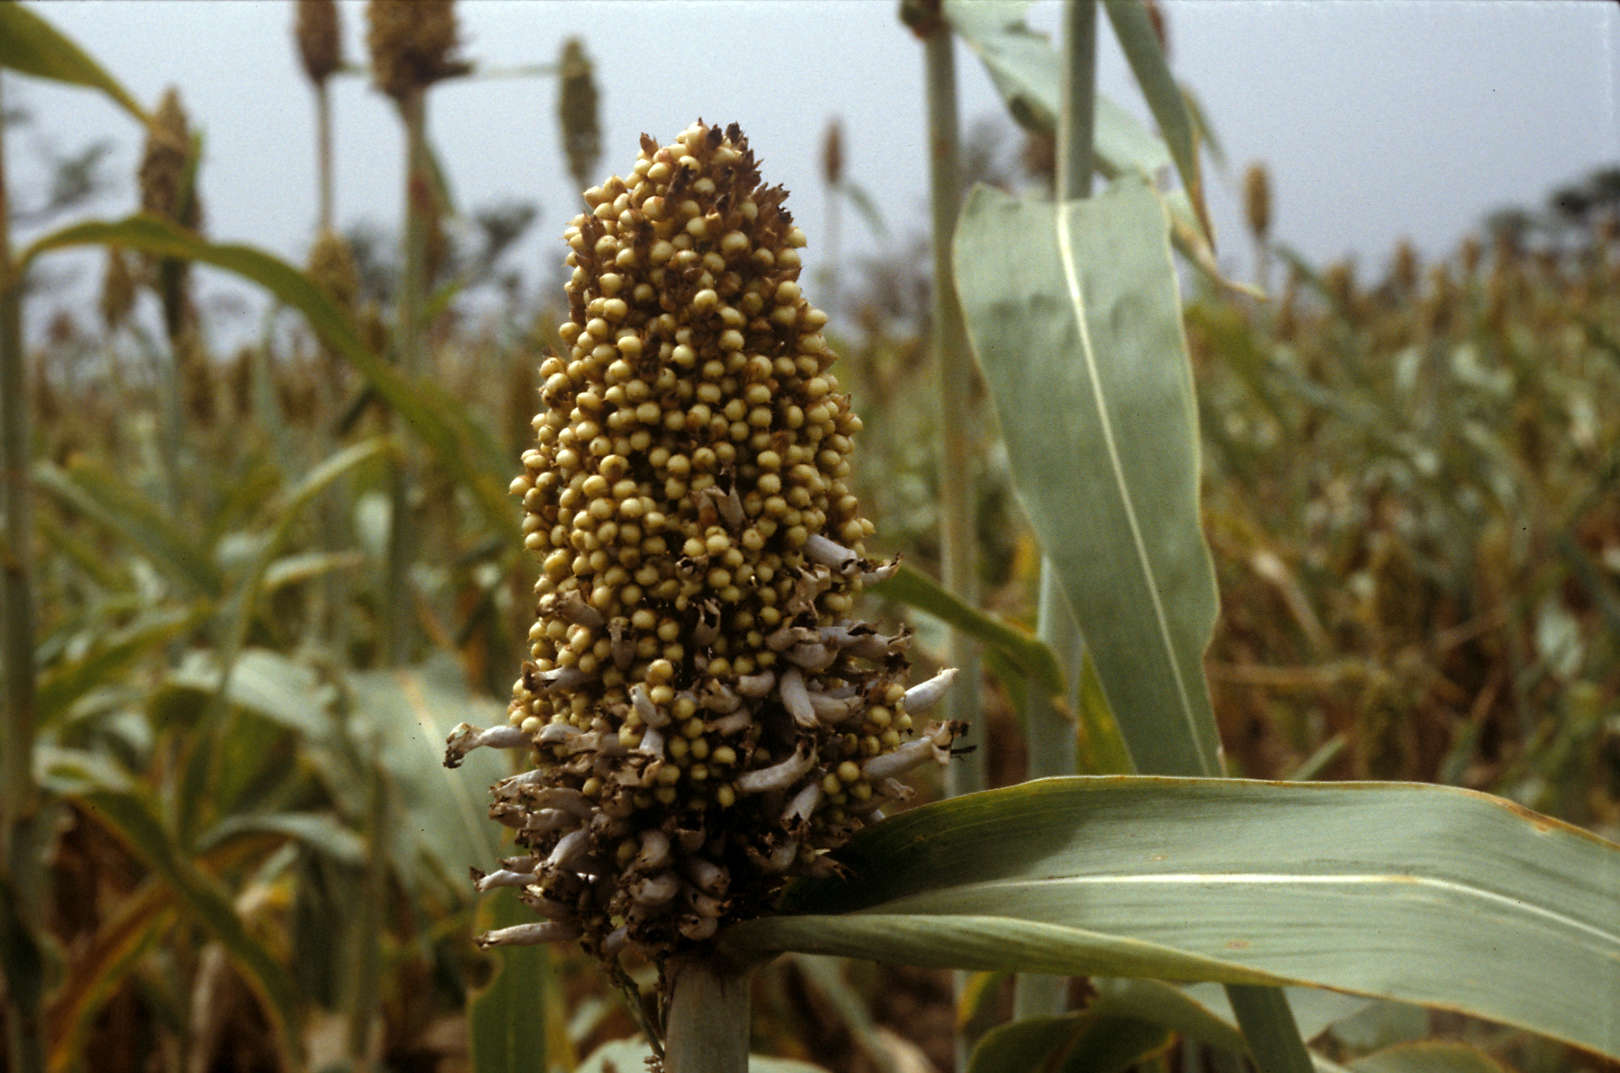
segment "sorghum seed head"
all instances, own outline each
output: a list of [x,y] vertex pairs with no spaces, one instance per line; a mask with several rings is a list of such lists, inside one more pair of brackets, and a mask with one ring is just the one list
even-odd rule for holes
[[594,170],[600,155],[600,131],[598,115],[598,94],[593,75],[593,65],[579,38],[570,38],[565,42],[559,66],[560,83],[558,109],[564,151],[570,174],[578,184],[583,185]]
[[831,187],[837,187],[842,179],[844,160],[842,130],[841,122],[836,118],[829,123],[824,137],[822,159],[824,181]]
[[341,310],[352,315],[356,307],[359,291],[358,269],[350,245],[343,236],[331,229],[323,229],[310,249],[308,271],[310,277]]
[[150,123],[138,175],[142,212],[194,228],[200,223],[200,211],[195,193],[190,187],[189,163],[192,149],[188,118],[179,98],[178,90],[171,86],[164,93]]
[[119,246],[108,246],[100,300],[100,311],[106,328],[110,333],[125,321],[133,307],[135,296],[135,283],[124,252]]
[[1254,162],[1246,169],[1244,177],[1244,202],[1246,221],[1251,232],[1258,241],[1265,241],[1271,227],[1272,204],[1269,174],[1263,163]]
[[295,37],[304,69],[312,83],[319,85],[342,66],[342,46],[338,12],[335,0],[298,0],[295,18]]
[[469,65],[451,56],[459,44],[453,0],[371,0],[367,8],[368,30],[367,38],[376,86],[398,101],[442,79],[465,73]]
[[[719,925],[758,914],[787,879],[811,867],[865,822],[843,803],[895,801],[888,776],[930,756],[943,760],[958,727],[937,725],[908,743],[906,635],[886,636],[847,614],[873,564],[861,544],[870,529],[848,484],[848,453],[860,425],[830,368],[834,358],[818,331],[826,320],[800,294],[798,252],[805,240],[784,207],[786,190],[762,185],[755,158],[740,130],[696,124],[665,146],[644,135],[635,168],[585,192],[586,210],[568,227],[570,317],[558,332],[568,350],[543,362],[535,440],[511,489],[524,502],[526,543],[542,563],[530,657],[514,687],[508,722],[535,743],[537,769],[497,785],[492,813],[518,829],[518,842],[543,865],[529,891],[558,906],[586,949],[607,959],[630,947],[655,957],[708,940]],[[472,745],[465,734],[451,740],[451,762]]]

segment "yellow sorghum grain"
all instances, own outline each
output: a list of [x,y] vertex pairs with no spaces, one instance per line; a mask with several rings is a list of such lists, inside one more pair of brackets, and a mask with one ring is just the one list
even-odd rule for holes
[[721,924],[759,914],[788,877],[825,867],[824,855],[908,790],[893,777],[927,758],[946,759],[957,725],[936,724],[909,741],[910,716],[933,703],[952,671],[907,690],[907,636],[883,634],[847,614],[864,581],[893,569],[864,557],[871,528],[848,485],[853,438],[861,427],[830,368],[835,358],[820,330],[828,319],[802,296],[798,281],[804,237],[783,206],[786,190],[765,185],[741,131],[696,124],[664,147],[645,135],[634,169],[585,192],[587,210],[567,228],[570,316],[559,332],[567,351],[543,362],[535,440],[511,489],[524,502],[526,545],[538,556],[537,621],[504,727],[453,733],[447,763],[484,744],[535,750],[536,769],[497,784],[491,815],[515,829],[523,851],[478,886],[515,885],[547,921],[488,934],[486,944],[573,938],[608,960],[630,946],[655,957],[710,938]]

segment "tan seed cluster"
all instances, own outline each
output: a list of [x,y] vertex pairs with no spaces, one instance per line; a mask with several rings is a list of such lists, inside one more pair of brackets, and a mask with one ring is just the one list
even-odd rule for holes
[[171,86],[164,93],[150,123],[138,174],[138,184],[143,212],[193,228],[200,224],[200,205],[191,186],[190,168],[191,140],[188,117],[181,103],[177,89]]
[[453,0],[370,0],[367,9],[368,29],[367,40],[376,86],[398,101],[442,79],[465,73],[469,66],[452,55],[458,46],[458,35]]
[[570,38],[565,42],[560,63],[560,83],[558,113],[564,150],[570,174],[582,186],[597,165],[600,154],[599,102],[592,63],[579,38]]
[[109,332],[114,331],[126,321],[134,305],[136,294],[136,284],[123,249],[119,246],[111,245],[107,247],[99,306],[104,325]]
[[342,45],[336,0],[298,0],[295,17],[295,37],[304,69],[311,82],[318,86],[342,66]]
[[1264,242],[1270,232],[1272,211],[1272,199],[1269,172],[1263,163],[1255,162],[1246,169],[1244,177],[1244,204],[1246,221],[1251,232],[1257,240]]
[[359,296],[359,281],[358,268],[349,244],[342,235],[330,229],[322,229],[311,248],[309,256],[308,275],[342,311],[353,316]]
[[514,828],[526,855],[479,879],[479,886],[514,885],[547,920],[484,937],[493,943],[575,938],[606,959],[631,946],[654,956],[710,938],[721,923],[757,914],[788,876],[820,868],[826,853],[908,791],[893,777],[929,757],[944,760],[956,727],[936,725],[914,738],[913,716],[933,702],[950,673],[907,690],[906,636],[887,636],[850,616],[862,583],[893,568],[866,560],[863,543],[873,530],[849,487],[850,451],[860,425],[830,368],[835,358],[821,332],[827,318],[804,299],[798,281],[804,237],[784,208],[785,190],[762,185],[754,156],[735,124],[724,131],[697,123],[666,147],[645,136],[633,171],[585,192],[588,210],[568,227],[571,319],[560,328],[568,352],[544,361],[535,441],[511,490],[523,498],[525,542],[542,563],[529,660],[514,688],[509,726],[452,735],[448,763],[480,744],[537,749],[537,768],[497,785],[492,815]]

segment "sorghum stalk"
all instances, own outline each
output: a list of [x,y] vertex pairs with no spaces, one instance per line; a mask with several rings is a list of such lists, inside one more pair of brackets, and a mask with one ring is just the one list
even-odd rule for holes
[[[28,398],[21,326],[21,281],[15,274],[9,235],[9,206],[4,157],[4,123],[0,123],[0,486],[0,504],[4,507],[6,548],[0,567],[0,596],[3,600],[6,709],[3,781],[0,785],[0,862],[10,891],[17,897],[16,915],[32,920],[43,899],[37,895],[43,872],[34,861],[23,861],[29,823],[35,812],[37,793],[32,771],[35,725],[34,611],[32,601],[32,518],[28,447]],[[21,1073],[33,1073],[44,1068],[42,1020],[37,988],[18,985],[8,988],[5,1008],[9,1066]]]
[[[921,17],[914,29],[923,36],[928,126],[932,257],[931,341],[938,360],[942,445],[939,461],[942,579],[945,587],[970,604],[977,602],[976,546],[974,542],[972,456],[965,417],[970,411],[972,366],[966,331],[955,288],[951,249],[957,215],[961,207],[959,125],[952,32],[939,13],[937,0],[919,4]],[[947,714],[971,727],[967,743],[973,751],[947,771],[946,792],[954,797],[987,787],[986,751],[975,747],[983,741],[977,646],[964,634],[957,630],[951,634],[950,661],[962,671],[948,697]],[[956,1042],[958,1068],[967,1068],[971,1041],[959,1030]],[[968,973],[956,972],[953,983],[958,1006],[967,986]]]
[[[409,375],[419,375],[426,365],[423,314],[426,294],[429,215],[434,211],[427,162],[424,92],[417,88],[398,101],[407,137],[404,245],[404,264],[400,284],[396,330],[396,345],[400,363]],[[386,650],[388,663],[402,663],[407,659],[414,613],[409,576],[413,547],[409,494],[414,469],[408,457],[399,459],[392,468],[390,478],[390,522],[386,574]]]
[[315,92],[317,139],[318,226],[323,232],[332,226],[333,204],[333,177],[331,131],[331,116],[328,80],[342,65],[341,25],[335,0],[298,0],[295,18],[295,36],[304,68]]
[[1264,164],[1257,161],[1248,166],[1244,176],[1244,199],[1245,219],[1255,244],[1256,264],[1256,282],[1262,291],[1269,287],[1270,259],[1269,231],[1271,226],[1272,202],[1269,173]]
[[[1090,196],[1092,184],[1096,70],[1096,5],[1093,0],[1068,0],[1064,9],[1064,58],[1056,152],[1056,200],[1061,203]],[[1026,683],[1026,770],[1029,778],[1074,774],[1076,759],[1075,724],[1034,679]],[[1043,556],[1040,566],[1037,634],[1056,654],[1068,682],[1073,683],[1081,670],[1079,632],[1049,556]],[[1014,1019],[1040,1015],[1057,1015],[1067,1009],[1067,978],[1058,976],[1021,974],[1016,981],[1014,997]]]
[[597,165],[600,154],[600,134],[598,93],[594,80],[593,65],[579,38],[569,38],[564,44],[559,66],[558,118],[564,152],[570,175],[580,189],[586,186]]
[[825,207],[827,216],[826,229],[826,307],[830,315],[836,315],[839,311],[838,299],[839,263],[842,205],[844,194],[843,183],[844,157],[842,127],[840,120],[835,117],[829,124],[824,138],[822,159],[826,193]]
[[[428,235],[434,195],[429,173],[425,123],[425,92],[434,82],[465,72],[468,65],[452,56],[459,42],[453,0],[372,0],[368,7],[368,41],[376,86],[395,100],[400,110],[407,141],[403,274],[400,288],[396,344],[401,365],[409,375],[419,375],[425,366],[423,312],[427,282]],[[402,460],[392,469],[390,483],[391,517],[385,583],[385,649],[388,662],[401,663],[406,657],[414,618],[409,579],[413,527],[409,518],[410,461]]]
[[[177,513],[181,507],[183,482],[180,471],[180,459],[184,428],[184,392],[191,378],[202,380],[210,376],[209,369],[191,367],[193,338],[184,331],[190,311],[188,288],[189,265],[181,259],[144,257],[147,281],[154,284],[163,307],[165,332],[169,343],[168,360],[160,371],[161,413],[160,453],[163,461],[170,509]],[[137,177],[142,211],[190,228],[201,221],[195,189],[189,188],[195,177],[189,163],[191,144],[188,120],[174,87],[167,89],[150,121]],[[201,394],[208,391],[202,384],[194,384],[192,390]]]
[[[322,229],[311,249],[307,274],[345,315],[355,317],[359,296],[358,270],[348,243],[331,229]],[[333,651],[341,654],[347,650],[347,614],[349,583],[346,571],[332,570],[327,572],[321,586],[322,602],[320,630]],[[319,521],[323,542],[329,552],[336,553],[348,545],[346,504],[350,502],[346,480],[340,480],[320,498]],[[325,395],[327,412],[336,412],[342,404],[343,387],[341,358],[323,347],[323,376],[318,379],[318,390]],[[341,437],[341,433],[323,429],[322,441],[331,446]]]
[[[974,502],[973,447],[964,416],[972,411],[973,363],[954,283],[951,247],[957,216],[961,206],[959,128],[952,32],[942,20],[924,40],[930,152],[930,189],[933,283],[931,334],[938,361],[941,413],[952,416],[942,420],[942,449],[940,458],[942,581],[948,589],[970,604],[977,601],[976,545],[972,511]],[[960,631],[952,633],[951,663],[961,669],[947,700],[947,715],[969,725],[965,744],[982,741],[979,713],[978,647]],[[947,770],[947,791],[954,796],[986,788],[985,751],[977,748]]]
[[[571,939],[612,967],[626,952],[681,965],[670,1018],[702,1013],[679,994],[681,977],[714,982],[713,938],[722,925],[761,914],[789,877],[826,870],[830,850],[910,793],[894,776],[932,757],[944,762],[960,725],[936,722],[913,738],[913,717],[938,699],[940,681],[907,688],[907,634],[886,635],[850,616],[864,583],[893,569],[865,557],[872,528],[847,484],[857,419],[830,368],[834,357],[820,331],[828,318],[804,299],[798,281],[804,237],[783,206],[786,190],[765,186],[742,132],[697,123],[665,147],[644,135],[635,168],[585,192],[588,210],[567,229],[570,318],[558,331],[568,352],[544,360],[534,445],[511,489],[523,498],[525,545],[542,560],[528,660],[514,686],[507,725],[480,731],[463,723],[451,734],[445,763],[453,767],[474,747],[516,748],[533,754],[534,768],[496,784],[491,816],[515,830],[520,852],[475,879],[479,890],[512,885],[542,919],[479,937],[483,946]],[[669,1024],[671,1044],[699,1028]]]

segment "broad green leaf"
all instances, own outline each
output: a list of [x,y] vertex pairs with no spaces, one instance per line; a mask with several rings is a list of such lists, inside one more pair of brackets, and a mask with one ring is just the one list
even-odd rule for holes
[[90,757],[52,749],[40,757],[46,763],[46,781],[57,792],[73,800],[175,891],[185,908],[217,938],[258,998],[285,1060],[295,1061],[300,1049],[299,1036],[300,1005],[297,992],[286,970],[248,930],[219,881],[197,865],[183,850],[160,819],[155,802],[119,773],[113,773]]
[[[270,650],[249,647],[238,654],[226,691],[226,698],[231,704],[247,709],[298,734],[307,745],[318,745],[329,740],[331,727],[327,714],[332,702],[331,694],[323,689],[321,679],[312,667]],[[212,695],[219,687],[220,671],[216,655],[199,651],[188,653],[166,679],[163,690],[152,697],[159,713],[176,703],[176,694]]]
[[476,464],[479,454],[444,416],[456,407],[446,392],[424,379],[411,379],[364,346],[350,321],[316,284],[292,266],[259,249],[245,245],[213,243],[168,222],[141,214],[116,221],[86,221],[40,236],[17,255],[19,273],[34,259],[49,250],[85,245],[114,244],[131,249],[213,265],[261,285],[282,302],[303,314],[319,337],[351,364],[432,449],[440,464],[460,481],[495,529],[516,538],[518,513],[507,500],[505,484],[497,472]]
[[1118,721],[1111,710],[1096,671],[1095,662],[1089,649],[1083,653],[1075,704],[1077,716],[1077,774],[1132,774],[1132,760],[1121,733]]
[[1430,1034],[1430,1012],[1421,1006],[1387,1001],[1378,1001],[1370,1004],[1364,1009],[1333,1024],[1331,1031],[1333,1038],[1354,1052],[1361,1053],[1423,1039]]
[[81,455],[75,458],[66,471],[51,463],[42,461],[33,468],[32,485],[52,495],[118,537],[129,542],[133,549],[197,593],[217,597],[222,589],[222,579],[208,547],[201,545],[163,509],[126,483],[123,475]]
[[264,577],[303,511],[323,490],[352,469],[393,450],[393,443],[385,437],[374,437],[339,449],[308,472],[280,498],[272,515],[271,524],[238,583],[226,612],[222,641],[220,645],[221,691],[225,688],[237,656],[245,640]]
[[387,766],[402,801],[417,803],[398,833],[401,874],[413,883],[435,877],[448,895],[460,901],[472,897],[472,887],[467,877],[469,866],[491,869],[501,852],[496,836],[500,829],[488,819],[487,790],[494,783],[510,773],[511,754],[487,748],[473,753],[455,771],[443,767],[447,735],[462,720],[484,727],[506,722],[505,704],[490,697],[469,692],[453,659],[442,657],[416,667],[351,674],[348,680],[352,695],[352,737],[369,750],[374,742],[380,761]]
[[[1048,39],[1023,23],[1027,0],[945,0],[944,14],[959,37],[978,55],[1014,118],[1022,125],[1049,133],[1053,132],[1060,99],[1060,58]],[[1107,178],[1138,174],[1151,180],[1173,163],[1167,145],[1118,105],[1099,95],[1095,101],[1093,153],[1097,172]],[[1178,251],[1220,287],[1254,293],[1254,289],[1225,279],[1217,265],[1206,226],[1185,191],[1173,191],[1165,197],[1172,221],[1172,238]]]
[[[1165,1026],[1191,1041],[1241,1053],[1246,1045],[1225,1002],[1224,990],[1212,986],[1212,994],[1220,999],[1220,1005],[1200,1002],[1190,990],[1157,980],[1120,978],[1095,981],[1098,994],[1087,1008],[1101,1015],[1141,1020]],[[1292,988],[1291,996],[1311,992]]]
[[968,1073],[1121,1073],[1168,1046],[1171,1040],[1169,1030],[1159,1025],[1128,1018],[1101,1015],[1089,1010],[1057,1016],[1025,1018],[990,1030],[975,1047],[968,1066]]
[[859,213],[874,236],[881,241],[887,239],[889,232],[878,203],[864,187],[845,178],[839,184],[835,191],[846,197]]
[[869,591],[876,596],[897,601],[931,614],[958,630],[1002,652],[1021,672],[1034,678],[1056,695],[1064,692],[1064,675],[1049,647],[1033,635],[967,603],[925,574],[904,564],[890,578],[869,587]]
[[[1289,1005],[1296,1019],[1301,1036],[1307,1040],[1315,1038],[1334,1026],[1380,1004],[1381,1000],[1319,989],[1294,987],[1286,989]],[[1226,990],[1212,984],[1191,984],[1177,989],[1184,999],[1224,1025],[1233,1026],[1236,1022]],[[1151,984],[1168,987],[1155,981],[1116,981],[1120,986],[1129,987]],[[1219,1039],[1197,1035],[1201,1041],[1220,1046]],[[1177,1029],[1189,1033],[1188,1029]]]
[[310,582],[331,573],[353,571],[363,566],[365,560],[363,554],[357,551],[307,551],[286,555],[269,564],[263,575],[261,589],[261,597],[268,596],[286,587]]
[[1214,241],[1204,199],[1197,140],[1198,125],[1179,86],[1173,78],[1147,8],[1141,0],[1108,0],[1104,5],[1120,46],[1164,139],[1205,238]]
[[1163,209],[1154,193],[1141,182],[1121,180],[1099,197],[1059,205],[1015,199],[980,186],[970,197],[958,227],[954,252],[958,289],[969,334],[995,404],[1015,481],[1029,518],[1068,598],[1112,710],[1139,771],[1209,775],[1221,773],[1218,737],[1201,665],[1218,610],[1214,574],[1200,526],[1196,408]]
[[[472,1068],[477,1073],[523,1073],[548,1069],[547,990],[552,976],[549,965],[549,952],[545,946],[496,947],[490,955],[495,967],[486,985],[467,993],[467,1031]],[[481,897],[477,913],[479,931],[532,922],[536,915],[508,891]]]
[[122,680],[139,661],[162,648],[174,639],[199,625],[205,619],[208,609],[203,605],[188,606],[161,606],[138,616],[134,621],[117,628],[106,626],[83,653],[43,669],[39,677],[37,703],[39,725],[43,728],[66,716],[74,704],[90,691]]
[[198,841],[198,851],[208,852],[227,845],[242,836],[271,834],[284,837],[325,854],[338,862],[357,868],[363,866],[365,859],[365,842],[337,816],[330,813],[284,812],[275,813],[234,815],[227,817],[206,832]]
[[1393,1046],[1349,1063],[1348,1068],[1355,1073],[1507,1073],[1506,1068],[1480,1050],[1464,1044],[1445,1041],[1423,1041]]
[[0,4],[0,65],[31,76],[69,83],[100,91],[144,125],[149,118],[127,90],[74,42],[57,30],[35,10],[16,2]]
[[1446,1008],[1523,1028],[1620,1058],[1620,904],[1620,846],[1498,798],[1448,787],[1415,784],[1293,783],[1142,777],[1070,777],[975,794],[901,813],[857,837],[839,856],[848,876],[802,883],[789,893],[788,914],[745,922],[726,933],[725,946],[740,953],[794,950],[967,968],[1317,986]]
[[[1060,58],[1047,37],[1029,28],[1023,19],[1028,3],[1021,0],[945,0],[944,16],[960,39],[979,57],[1014,118],[1023,126],[1048,132],[1053,131],[1060,101]],[[1094,152],[1098,172],[1106,177],[1132,172],[1152,176],[1172,163],[1167,146],[1120,107],[1101,97],[1097,99]]]

